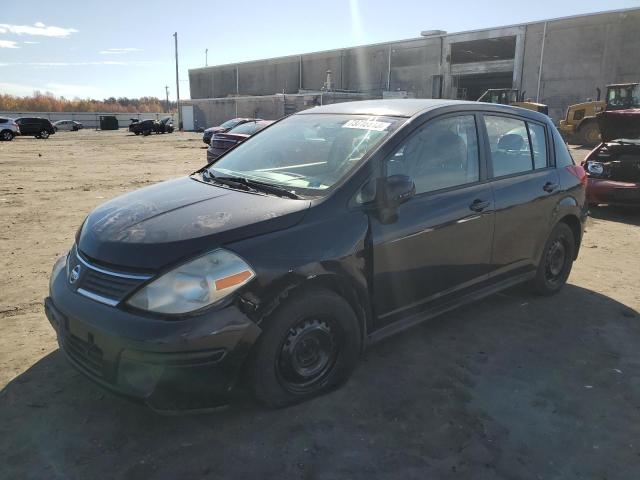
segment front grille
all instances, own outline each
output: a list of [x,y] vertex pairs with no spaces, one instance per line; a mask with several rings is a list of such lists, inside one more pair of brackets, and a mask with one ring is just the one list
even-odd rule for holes
[[91,343],[83,341],[78,337],[67,332],[62,337],[62,342],[66,353],[75,361],[94,375],[100,377],[104,377],[104,370],[103,353],[101,349]]
[[94,270],[88,269],[83,276],[78,287],[101,296],[120,301],[141,284],[142,280],[118,277],[105,274]]
[[151,275],[116,271],[97,265],[85,257],[74,247],[68,259],[68,271],[71,275],[76,267],[81,271],[79,275],[72,283],[70,274],[69,280],[73,288],[80,294],[92,299],[112,306],[116,305],[144,283],[151,278]]

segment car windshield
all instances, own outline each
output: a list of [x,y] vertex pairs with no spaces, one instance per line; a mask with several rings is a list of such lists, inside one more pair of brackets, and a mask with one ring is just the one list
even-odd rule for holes
[[240,120],[236,119],[231,119],[219,125],[219,127],[227,129],[230,129],[237,125],[239,122],[240,124]]
[[230,151],[209,167],[209,172],[215,176],[226,176],[243,177],[253,180],[277,185],[294,190],[315,194],[331,188],[359,163],[365,155],[374,149],[397,128],[404,120],[391,117],[327,114],[302,114],[289,117],[279,122]]

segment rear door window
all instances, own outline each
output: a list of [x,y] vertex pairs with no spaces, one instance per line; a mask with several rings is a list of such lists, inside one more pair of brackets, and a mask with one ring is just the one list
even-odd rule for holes
[[498,177],[527,172],[533,170],[533,163],[527,127],[525,121],[509,117],[486,115],[484,117],[491,153],[491,159],[493,167],[493,176]]

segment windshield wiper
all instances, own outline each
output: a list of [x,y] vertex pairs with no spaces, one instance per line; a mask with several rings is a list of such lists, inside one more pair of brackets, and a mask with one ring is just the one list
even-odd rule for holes
[[234,187],[249,191],[262,191],[268,193],[293,199],[300,199],[301,197],[292,191],[287,189],[270,184],[249,179],[245,177],[233,176],[215,176],[206,169],[203,173],[203,178],[206,180],[210,180],[225,184]]

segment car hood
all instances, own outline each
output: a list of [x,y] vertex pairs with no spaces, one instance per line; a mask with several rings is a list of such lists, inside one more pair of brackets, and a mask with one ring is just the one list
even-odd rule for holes
[[612,140],[625,138],[630,139],[636,139],[640,138],[640,109],[630,109],[626,110],[605,111],[598,114],[597,119],[600,130],[601,138],[604,143]]
[[216,134],[214,133],[224,132],[228,130],[226,129],[218,126],[216,127],[211,127],[204,130],[205,133]]
[[237,240],[288,228],[298,223],[311,205],[308,200],[298,200],[245,192],[203,183],[192,177],[184,177],[141,189],[116,198],[95,209],[86,219],[77,238],[78,248],[84,255],[98,262],[126,269],[160,270],[169,265]]

